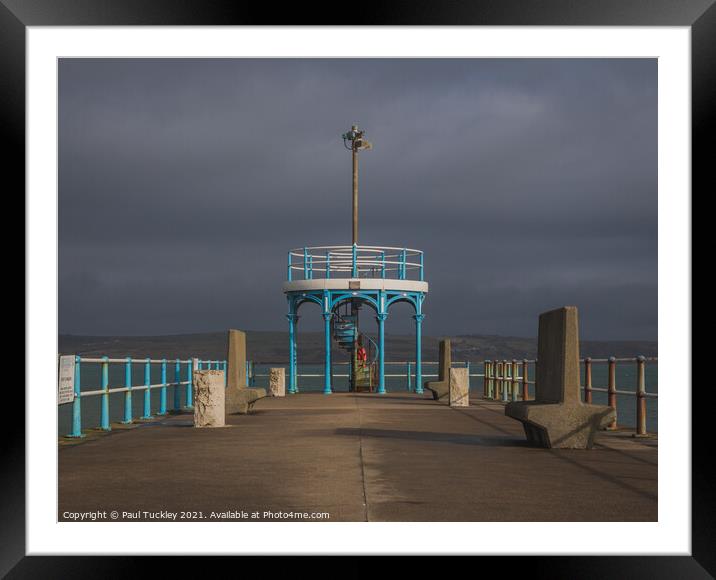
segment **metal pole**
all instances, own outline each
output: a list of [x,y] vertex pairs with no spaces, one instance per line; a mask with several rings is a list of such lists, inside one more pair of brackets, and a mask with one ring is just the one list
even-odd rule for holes
[[[289,379],[288,392],[291,394],[296,392],[296,384],[295,365],[296,355],[295,332],[296,315],[290,312],[287,316],[289,324]],[[247,363],[247,385],[248,383],[248,361]]]
[[[358,245],[358,153],[354,140],[351,145],[352,155],[352,245]],[[353,125],[351,129],[354,133],[358,131],[357,125]]]
[[636,402],[636,436],[647,436],[646,413],[645,378],[645,359],[642,355],[636,358],[637,369]]
[[167,372],[167,363],[166,359],[163,359],[161,365],[161,382],[162,386],[160,392],[160,410],[158,415],[166,415],[167,389],[166,370]]
[[608,364],[608,406],[615,410],[615,418],[606,429],[613,430],[617,429],[617,421],[616,417],[617,405],[616,380],[616,361],[615,357],[610,357]]
[[187,361],[186,372],[186,377],[187,383],[185,391],[186,408],[190,410],[193,406],[193,367],[195,359],[190,359]]
[[385,339],[384,324],[388,314],[382,313],[377,315],[379,327],[379,382],[377,392],[379,394],[385,394],[385,378],[384,355]]
[[81,356],[75,356],[74,394],[73,409],[73,416],[71,437],[82,437],[81,426],[81,379],[80,374],[81,360]]
[[483,364],[483,399],[487,399],[489,392],[489,361],[484,359]]
[[151,419],[151,392],[150,388],[151,382],[151,363],[149,358],[145,359],[144,372],[144,381],[145,385],[144,400],[144,406],[142,419]]
[[415,383],[415,394],[423,394],[422,369],[422,348],[421,341],[423,313],[414,315],[416,330],[416,354],[415,352],[416,359],[415,376],[416,374]]
[[103,361],[101,364],[101,381],[102,389],[104,392],[101,396],[101,417],[100,428],[103,430],[111,430],[109,419],[109,391],[108,371],[109,363],[107,362],[108,356],[102,356]]
[[179,384],[181,380],[181,371],[180,362],[178,357],[175,362],[174,377],[173,402],[174,412],[180,412],[180,391]]
[[324,375],[324,387],[323,394],[331,394],[331,337],[330,330],[331,312],[323,313],[324,321],[325,358]]
[[512,390],[512,395],[511,400],[516,401],[518,397],[518,363],[516,359],[513,359],[511,366]]
[[509,364],[507,360],[503,360],[502,363],[502,401],[505,402],[509,401],[509,373],[508,375],[509,368]]
[[592,404],[592,396],[593,392],[592,387],[592,363],[591,358],[587,357],[584,361],[585,369],[585,383],[584,402],[588,404]]
[[406,369],[407,387],[407,391],[411,393],[411,363],[408,361],[406,364]]
[[523,373],[522,384],[522,400],[526,402],[529,398],[529,364],[527,359],[523,359],[522,364]]
[[125,392],[124,411],[124,418],[123,423],[128,424],[132,423],[132,395],[131,391],[132,385],[132,361],[131,357],[127,357],[125,365],[125,386],[128,390]]

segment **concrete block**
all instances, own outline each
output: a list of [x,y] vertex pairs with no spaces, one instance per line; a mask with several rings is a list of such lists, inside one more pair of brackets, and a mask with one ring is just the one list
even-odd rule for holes
[[228,332],[227,370],[228,371],[227,382],[227,388],[241,388],[247,386],[246,373],[246,337],[245,333],[239,330],[231,329]]
[[269,385],[269,395],[275,397],[285,397],[285,368],[281,367],[282,368],[270,368]]
[[469,377],[467,368],[451,368],[449,376],[449,405],[452,407],[469,407]]
[[194,370],[193,375],[194,427],[223,427],[225,423],[225,382],[224,371],[218,370]]
[[614,418],[614,410],[607,406],[584,404],[581,400],[580,391],[578,321],[578,309],[572,305],[540,314],[538,330],[538,359],[534,401],[511,402],[505,408],[506,415],[522,422],[527,439],[531,445],[549,448],[591,448],[596,430],[607,426]]
[[438,381],[425,382],[424,388],[431,392],[434,400],[441,400],[449,398],[449,386],[451,363],[451,345],[449,339],[444,339],[439,342],[439,356]]

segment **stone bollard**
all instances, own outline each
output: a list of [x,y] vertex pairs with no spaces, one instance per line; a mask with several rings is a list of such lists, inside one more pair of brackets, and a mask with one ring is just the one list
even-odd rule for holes
[[452,407],[465,407],[469,406],[469,377],[467,368],[451,368],[449,372],[449,405]]
[[194,421],[194,426],[199,428],[208,427],[225,427],[225,394],[224,371],[216,370],[196,370],[193,375]]
[[269,395],[275,397],[285,397],[285,368],[271,368],[269,376]]

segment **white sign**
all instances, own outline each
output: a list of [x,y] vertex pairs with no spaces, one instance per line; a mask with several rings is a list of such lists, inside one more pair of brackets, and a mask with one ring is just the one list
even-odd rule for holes
[[75,355],[67,355],[65,356],[60,356],[59,367],[58,392],[58,405],[74,402],[75,362]]

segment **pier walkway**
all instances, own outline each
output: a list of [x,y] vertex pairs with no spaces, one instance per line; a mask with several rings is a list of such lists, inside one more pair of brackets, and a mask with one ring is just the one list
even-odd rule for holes
[[62,442],[59,451],[59,519],[64,521],[63,512],[117,511],[197,511],[207,520],[211,512],[328,512],[327,521],[657,521],[657,439],[633,439],[630,432],[601,432],[593,450],[548,450],[527,447],[520,423],[504,416],[504,406],[500,402],[473,400],[469,408],[456,409],[410,393],[367,394],[337,393],[330,395],[305,393],[259,401],[250,415],[230,415],[227,428],[193,429],[191,414],[181,414],[87,438],[79,443]]

